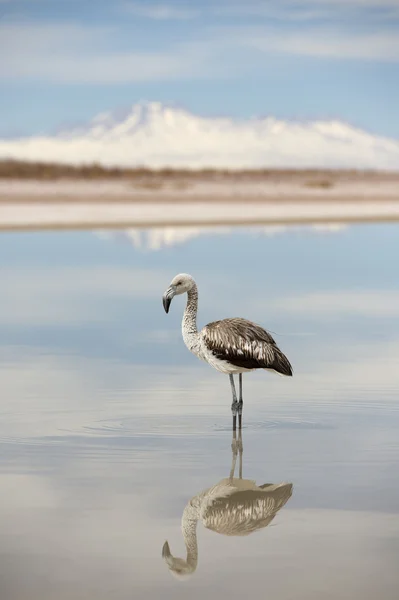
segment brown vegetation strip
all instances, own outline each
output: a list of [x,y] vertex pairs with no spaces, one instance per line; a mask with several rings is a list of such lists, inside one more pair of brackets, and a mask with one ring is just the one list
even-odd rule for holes
[[0,160],[0,178],[45,181],[68,180],[124,180],[141,181],[145,183],[157,181],[161,183],[174,180],[189,181],[221,181],[280,182],[299,181],[312,187],[329,187],[337,182],[360,181],[399,181],[399,172],[383,172],[367,170],[317,169],[253,169],[235,170],[207,168],[203,169],[189,169],[167,168],[154,169],[143,167],[128,168],[106,167],[98,164],[82,165],[67,165],[55,163],[33,162],[13,160]]

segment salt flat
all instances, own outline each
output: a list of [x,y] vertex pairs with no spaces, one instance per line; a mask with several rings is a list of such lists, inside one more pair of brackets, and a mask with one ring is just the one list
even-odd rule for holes
[[396,177],[367,177],[363,179],[338,179],[323,188],[323,180],[317,180],[314,186],[298,179],[246,180],[237,180],[227,177],[215,182],[205,178],[187,182],[172,180],[149,180],[139,183],[127,180],[105,181],[70,180],[52,181],[20,180],[0,180],[0,229],[13,229],[85,228],[179,226],[199,226],[252,224],[334,223],[399,220],[399,186]]
[[211,203],[200,202],[172,203],[155,203],[150,201],[146,203],[123,203],[116,201],[111,203],[91,202],[69,203],[64,201],[50,204],[45,202],[13,203],[4,203],[0,205],[0,229],[46,229],[51,228],[140,227],[163,226],[265,224],[316,223],[330,222],[335,223],[399,220],[399,202],[384,199],[377,202],[364,202],[352,201],[328,203],[303,202],[265,203],[256,202],[230,203],[215,201]]
[[62,200],[68,202],[87,201],[154,202],[214,202],[218,200],[232,202],[248,198],[257,202],[296,201],[313,201],[322,202],[342,200],[350,200],[354,201],[392,199],[399,201],[399,176],[395,174],[366,174],[360,177],[330,173],[324,176],[313,174],[308,175],[298,172],[291,175],[279,175],[273,172],[270,177],[236,178],[232,175],[218,178],[204,177],[171,178],[151,176],[140,181],[125,179],[92,180],[78,179],[44,180],[0,179],[0,202],[27,202],[40,200],[57,202]]

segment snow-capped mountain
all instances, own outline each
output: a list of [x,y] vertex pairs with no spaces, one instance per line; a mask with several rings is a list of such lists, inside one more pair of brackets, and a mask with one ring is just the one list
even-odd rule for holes
[[166,107],[158,103],[134,104],[131,109],[123,113],[105,113],[98,115],[85,127],[63,131],[53,136],[37,136],[14,139],[0,140],[0,159],[9,158],[23,160],[79,164],[96,162],[106,166],[120,166],[177,167],[200,168],[207,167],[236,169],[243,168],[283,167],[296,168],[357,168],[391,170],[399,170],[399,140],[376,136],[339,121],[298,122],[279,120],[272,117],[237,120],[226,118],[207,118],[193,115],[184,110]]

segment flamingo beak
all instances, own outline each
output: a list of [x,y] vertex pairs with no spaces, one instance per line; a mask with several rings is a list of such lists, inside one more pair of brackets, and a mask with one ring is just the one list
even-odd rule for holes
[[168,313],[171,302],[176,293],[176,287],[174,286],[170,286],[165,292],[162,299],[163,301],[163,306],[166,313]]
[[162,548],[162,557],[166,562],[170,562],[170,560],[169,560],[172,555],[170,550],[168,542],[165,542]]

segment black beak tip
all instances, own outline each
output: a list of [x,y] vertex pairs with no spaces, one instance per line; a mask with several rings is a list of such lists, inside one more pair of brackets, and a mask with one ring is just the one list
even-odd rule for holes
[[169,551],[170,554],[169,546],[167,541],[165,541],[165,542],[162,549],[162,556],[164,559],[167,555]]
[[171,303],[171,300],[166,297],[163,297],[163,306],[166,313],[168,313],[169,312],[169,308]]

